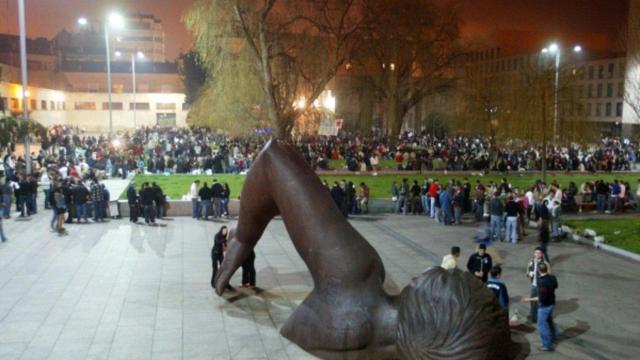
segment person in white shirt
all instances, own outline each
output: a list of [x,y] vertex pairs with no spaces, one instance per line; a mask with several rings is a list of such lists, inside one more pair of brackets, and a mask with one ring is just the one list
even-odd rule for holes
[[195,180],[191,185],[189,193],[189,197],[191,198],[192,202],[192,218],[194,218],[198,219],[200,216],[200,210],[199,191],[199,187],[200,181],[199,180]]
[[45,196],[45,202],[44,200],[45,209],[50,209],[49,202],[49,198],[51,189],[51,185],[52,183],[51,178],[47,170],[45,169],[46,170],[42,172],[39,183],[40,183],[40,187],[43,188]]
[[441,265],[441,267],[445,269],[446,270],[454,269],[458,267],[457,264],[457,259],[459,258],[460,254],[460,248],[457,246],[453,246],[451,249],[451,253],[447,255],[444,256]]

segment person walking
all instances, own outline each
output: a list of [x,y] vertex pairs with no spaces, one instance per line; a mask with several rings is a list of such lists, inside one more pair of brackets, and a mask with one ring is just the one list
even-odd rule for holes
[[477,252],[471,255],[468,260],[467,264],[467,268],[469,272],[475,276],[480,280],[486,284],[488,278],[488,274],[491,269],[493,265],[491,256],[486,251],[486,244],[479,244]]
[[63,226],[65,222],[64,216],[67,211],[67,202],[66,202],[62,187],[57,187],[54,191],[54,197],[56,213],[56,230],[60,236],[66,235],[67,233]]
[[254,289],[256,285],[255,254],[254,250],[252,249],[249,255],[246,260],[242,264],[242,287],[246,287],[249,288]]
[[211,287],[215,289],[215,279],[217,272],[218,268],[222,263],[224,259],[224,252],[226,249],[228,230],[227,226],[222,226],[219,231],[215,234],[214,239],[214,243],[211,252],[212,268]]
[[45,199],[48,199],[50,195],[52,187],[52,180],[50,175],[46,168],[44,170],[40,178],[40,186],[42,187],[44,194],[45,197],[44,206],[45,209],[49,209],[51,208],[49,202]]
[[553,343],[558,339],[558,330],[553,319],[553,313],[556,302],[555,292],[558,287],[558,282],[556,277],[550,273],[546,264],[540,264],[538,268],[539,275],[538,280],[538,292],[537,296],[523,299],[527,302],[538,302],[537,315],[537,326],[542,342],[541,351],[554,351],[555,347]]
[[[531,285],[530,292],[530,296],[533,298],[538,295],[538,291],[539,269],[541,265],[545,265],[546,269],[550,272],[551,268],[548,262],[544,260],[543,248],[537,247],[534,251],[534,257],[529,262],[527,266],[526,272],[526,276],[530,279]],[[530,301],[530,315],[532,322],[536,322],[538,318],[538,303],[535,301]]]

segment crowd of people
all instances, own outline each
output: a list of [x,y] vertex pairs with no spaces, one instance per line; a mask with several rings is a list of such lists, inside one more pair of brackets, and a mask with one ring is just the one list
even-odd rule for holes
[[[201,128],[174,128],[144,127],[131,132],[122,132],[111,138],[86,134],[74,127],[55,126],[48,129],[47,136],[42,139],[39,153],[31,153],[32,164],[37,169],[54,167],[84,174],[91,171],[101,175],[126,177],[129,172],[142,172],[158,174],[187,174],[241,173],[249,169],[256,154],[269,139],[264,135],[233,138]],[[389,170],[497,171],[501,172],[539,170],[542,166],[542,150],[540,145],[514,140],[494,146],[489,138],[448,135],[436,136],[425,131],[413,132],[408,131],[393,139],[379,132],[366,136],[342,131],[337,137],[313,136],[299,136],[292,141],[312,167],[319,170],[332,170],[332,159],[341,161],[344,169],[352,171],[379,171],[383,162],[394,164]],[[635,169],[640,149],[637,141],[620,138],[603,138],[597,143],[586,145],[551,146],[547,149],[546,166],[548,170],[581,171],[623,171]],[[25,159],[14,154],[10,146],[3,156],[3,167],[8,176],[25,170]]]

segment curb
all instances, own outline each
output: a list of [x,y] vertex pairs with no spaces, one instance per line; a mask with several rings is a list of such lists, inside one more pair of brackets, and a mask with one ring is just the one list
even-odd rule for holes
[[585,245],[592,246],[597,249],[604,251],[611,254],[626,258],[633,261],[640,262],[640,255],[609,245],[603,243],[588,239],[580,235],[574,234],[570,234],[569,236],[572,241]]

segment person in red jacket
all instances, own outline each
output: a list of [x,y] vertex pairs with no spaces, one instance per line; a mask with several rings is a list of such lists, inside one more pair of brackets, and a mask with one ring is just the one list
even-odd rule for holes
[[435,179],[431,184],[429,188],[428,194],[430,202],[430,214],[431,218],[435,218],[436,214],[435,207],[436,200],[438,196],[440,189],[439,183],[437,179]]

